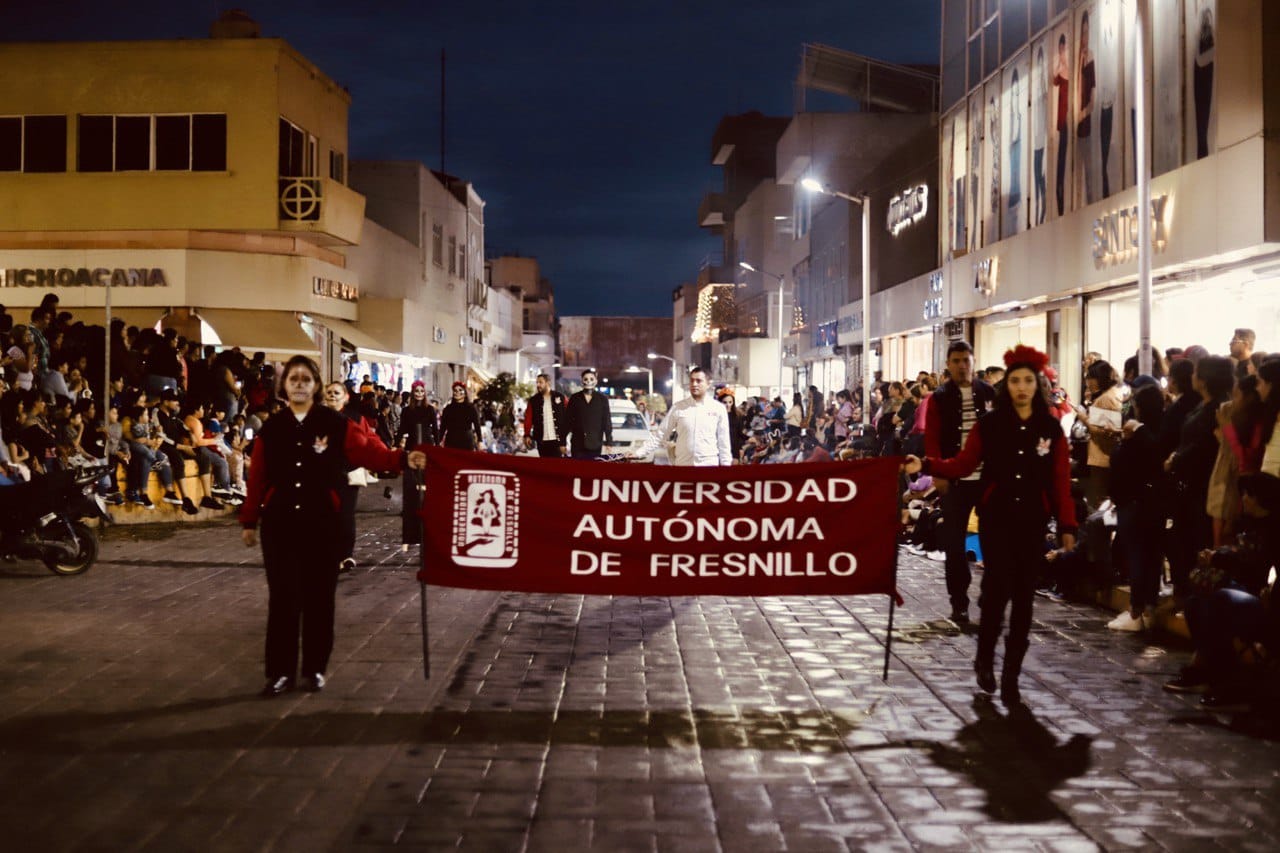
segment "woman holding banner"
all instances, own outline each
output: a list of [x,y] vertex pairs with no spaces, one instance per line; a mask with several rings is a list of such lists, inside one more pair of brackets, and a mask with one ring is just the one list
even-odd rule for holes
[[322,690],[333,643],[335,596],[341,551],[341,505],[339,490],[345,486],[349,467],[359,466],[381,471],[425,467],[425,455],[420,451],[408,452],[388,449],[339,412],[322,405],[320,370],[305,356],[295,356],[286,363],[282,388],[289,407],[268,421],[255,440],[246,499],[239,514],[245,546],[256,546],[258,522],[262,521],[262,549],[269,593],[264,697],[274,697],[292,689],[298,670],[299,635],[301,639],[303,686],[313,692]]
[[1020,345],[1003,356],[1008,370],[990,415],[978,421],[957,457],[947,460],[908,456],[902,470],[910,475],[921,471],[950,479],[966,477],[981,465],[980,540],[985,566],[982,583],[981,616],[975,671],[979,688],[988,693],[995,693],[994,656],[1006,604],[1012,602],[1000,688],[1001,700],[1010,707],[1022,702],[1017,682],[1027,648],[1037,567],[1044,556],[1045,530],[1050,517],[1055,517],[1063,551],[1074,548],[1077,523],[1070,494],[1069,449],[1061,425],[1052,413],[1042,377],[1049,358],[1035,349]]

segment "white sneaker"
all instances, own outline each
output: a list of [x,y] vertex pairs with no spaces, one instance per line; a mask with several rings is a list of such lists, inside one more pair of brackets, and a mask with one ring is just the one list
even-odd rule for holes
[[939,562],[944,562],[946,558],[945,552],[940,550],[935,551],[930,551],[925,554],[926,558],[932,561]]
[[1143,630],[1144,624],[1142,618],[1136,618],[1130,615],[1128,611],[1124,611],[1105,625],[1109,629],[1124,632],[1138,632]]

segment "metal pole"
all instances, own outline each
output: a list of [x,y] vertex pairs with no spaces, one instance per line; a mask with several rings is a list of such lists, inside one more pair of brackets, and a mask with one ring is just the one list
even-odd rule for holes
[[[107,410],[110,404],[111,388],[111,350],[112,340],[111,323],[112,319],[111,304],[111,282],[108,276],[104,290],[104,316],[105,332],[104,355],[104,393],[98,411],[104,425],[107,423]],[[107,458],[106,444],[104,440],[104,462]]]
[[421,625],[422,631],[423,663],[423,670],[424,680],[430,680],[429,642],[428,623],[427,588],[426,582],[420,582]]
[[862,291],[863,397],[862,415],[864,425],[869,426],[871,422],[871,396],[873,377],[871,368],[870,299],[871,288],[870,283],[870,200],[868,195],[862,194],[859,198],[862,209],[862,240],[861,287]]
[[[648,375],[648,396],[651,397],[653,396],[653,370],[650,368],[645,368]],[[647,406],[647,399],[646,404]]]
[[779,286],[778,295],[779,314],[778,325],[779,359],[779,381],[778,396],[783,398],[784,390],[785,363],[784,346],[784,279],[779,277],[778,282]]
[[1138,29],[1135,54],[1136,72],[1139,76],[1135,97],[1136,124],[1135,133],[1139,223],[1138,228],[1139,339],[1139,373],[1150,374],[1152,369],[1151,342],[1152,283],[1151,279],[1152,231],[1151,176],[1148,141],[1149,137],[1147,103],[1150,81],[1148,62],[1149,7],[1147,0],[1138,0],[1136,5]]

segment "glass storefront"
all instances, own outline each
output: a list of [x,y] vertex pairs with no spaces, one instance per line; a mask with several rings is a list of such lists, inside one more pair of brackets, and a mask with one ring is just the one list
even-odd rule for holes
[[[1259,273],[1250,268],[1241,268],[1201,279],[1157,287],[1153,293],[1151,320],[1152,342],[1161,352],[1170,347],[1186,348],[1194,344],[1202,345],[1215,354],[1226,354],[1235,328],[1253,328],[1257,336],[1256,351],[1280,351],[1280,270]],[[1086,330],[1088,350],[1099,352],[1120,371],[1125,359],[1137,353],[1139,336],[1139,306],[1136,286],[1093,298],[1088,303]]]

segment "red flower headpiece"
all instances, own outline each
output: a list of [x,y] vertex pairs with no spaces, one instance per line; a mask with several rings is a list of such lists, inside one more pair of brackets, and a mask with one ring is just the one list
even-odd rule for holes
[[1015,366],[1020,367],[1024,366],[1029,368],[1037,374],[1042,374],[1049,361],[1048,356],[1032,347],[1019,344],[1018,346],[1005,352],[1003,359],[1007,369],[1012,370]]

